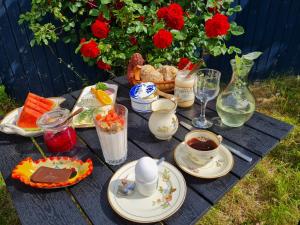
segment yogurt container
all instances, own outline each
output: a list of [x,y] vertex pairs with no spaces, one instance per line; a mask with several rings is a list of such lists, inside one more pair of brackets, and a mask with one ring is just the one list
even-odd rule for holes
[[141,83],[134,86],[130,89],[131,107],[132,105],[133,110],[137,112],[147,113],[152,111],[151,108],[151,103],[157,100],[159,97],[156,93],[156,89],[157,89],[155,84],[151,82],[147,82],[145,83]]

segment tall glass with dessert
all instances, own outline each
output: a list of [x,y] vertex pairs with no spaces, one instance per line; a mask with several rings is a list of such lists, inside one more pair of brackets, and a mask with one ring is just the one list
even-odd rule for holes
[[126,160],[127,156],[127,125],[128,111],[126,107],[119,104],[115,104],[109,111],[101,109],[102,108],[95,109],[93,117],[98,136],[103,154],[105,160],[108,164],[113,165],[117,165],[121,164]]

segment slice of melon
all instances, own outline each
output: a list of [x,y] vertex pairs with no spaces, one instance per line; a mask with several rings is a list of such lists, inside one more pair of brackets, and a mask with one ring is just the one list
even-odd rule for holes
[[25,103],[24,106],[27,106],[28,103],[30,103],[30,105],[38,106],[38,108],[42,109],[40,110],[48,111],[52,110],[53,107],[47,105],[37,100],[32,98],[28,98]]
[[27,97],[21,113],[17,122],[17,125],[22,128],[28,130],[34,130],[39,129],[38,125],[36,123],[39,118],[45,113],[52,110],[55,106],[55,102],[52,100],[47,99],[39,96],[32,93],[29,93]]
[[36,123],[37,119],[43,114],[33,109],[24,106],[24,107],[19,118],[17,125],[22,128],[29,129],[37,129],[38,127]]
[[35,104],[30,100],[31,101],[27,101],[26,104],[26,108],[32,109],[42,114],[43,114],[46,112],[50,110],[39,107],[36,107],[36,104]]
[[34,94],[33,93],[29,93],[28,96],[29,98],[38,100],[39,101],[46,105],[47,105],[51,108],[53,108],[55,104],[56,103],[52,100],[45,98],[42,97]]

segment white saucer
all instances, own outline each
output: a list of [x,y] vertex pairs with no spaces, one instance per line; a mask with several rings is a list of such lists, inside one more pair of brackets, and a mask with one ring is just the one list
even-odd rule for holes
[[174,159],[177,164],[182,170],[191,175],[196,177],[209,179],[216,178],[223,176],[230,172],[234,164],[234,160],[232,155],[230,151],[225,147],[222,145],[220,146],[220,150],[218,154],[208,163],[203,166],[200,166],[192,161],[189,157],[188,153],[189,154],[184,142],[182,142],[175,148],[174,153]]
[[184,177],[179,170],[172,165],[166,162],[163,162],[159,169],[159,178],[157,191],[152,195],[148,197],[144,197],[135,189],[133,193],[126,196],[119,191],[119,186],[122,186],[122,179],[126,179],[126,182],[134,182],[135,178],[134,169],[137,161],[133,161],[120,168],[113,176],[110,181],[108,188],[108,199],[110,204],[114,211],[122,217],[130,221],[141,223],[149,223],[161,221],[173,215],[182,205],[185,199],[187,189]]

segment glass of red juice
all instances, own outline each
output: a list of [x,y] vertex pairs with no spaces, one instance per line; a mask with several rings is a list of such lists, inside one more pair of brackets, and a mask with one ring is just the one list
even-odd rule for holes
[[75,129],[72,126],[72,120],[65,123],[62,123],[66,120],[70,113],[69,109],[58,108],[53,110],[42,115],[37,122],[38,126],[44,131],[44,141],[49,151],[55,153],[59,153],[71,151],[75,145],[77,137]]

